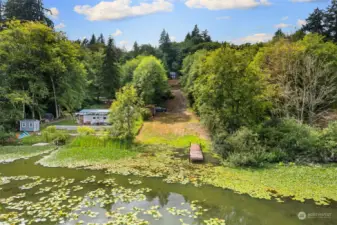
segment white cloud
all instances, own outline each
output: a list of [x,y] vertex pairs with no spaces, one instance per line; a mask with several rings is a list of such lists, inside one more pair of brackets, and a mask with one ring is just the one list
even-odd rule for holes
[[119,42],[118,45],[120,48],[123,48],[127,50],[128,51],[132,50],[132,47],[127,40],[123,40]]
[[121,35],[124,33],[119,29],[118,29],[111,35],[114,37],[116,37]]
[[47,16],[48,15],[52,18],[54,19],[58,19],[59,14],[59,10],[57,8],[54,7],[49,9],[50,11],[47,12]]
[[307,24],[306,20],[298,19],[297,22],[297,26],[300,27],[301,27]]
[[292,2],[314,2],[321,1],[323,0],[289,0]]
[[287,16],[285,16],[280,19],[283,21],[288,20],[290,18]]
[[82,14],[86,16],[88,20],[92,21],[109,20],[117,20],[129,17],[141,16],[155,13],[160,12],[169,12],[173,10],[173,4],[168,0],[153,0],[149,3],[144,2],[140,2],[139,5],[131,5],[131,0],[116,0],[112,1],[102,1],[95,6],[85,5],[78,5],[74,7],[74,11],[78,13],[78,14]]
[[291,27],[293,26],[291,24],[279,23],[281,24],[276,24],[274,27],[279,29]]
[[232,18],[229,16],[220,16],[222,17],[218,17],[215,19],[220,20],[228,20]]
[[61,23],[55,26],[56,31],[57,30],[65,28],[67,26],[63,23]]
[[170,36],[170,40],[173,42],[177,41],[176,40],[176,37],[174,36]]
[[265,5],[264,6],[272,4],[267,0],[186,0],[185,4],[189,7],[192,8],[206,8],[210,10],[214,10],[233,9],[242,9],[251,8],[263,5]]
[[261,33],[257,33],[259,34],[255,34],[251,35],[241,38],[233,40],[231,41],[235,44],[240,44],[249,43],[253,43],[251,44],[262,42],[266,42],[272,39],[273,37],[273,35],[271,34]]

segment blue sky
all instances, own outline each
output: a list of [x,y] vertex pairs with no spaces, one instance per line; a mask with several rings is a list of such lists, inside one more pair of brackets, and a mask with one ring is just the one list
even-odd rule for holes
[[192,30],[196,23],[201,30],[207,29],[213,40],[222,41],[230,41],[234,43],[265,41],[271,38],[278,27],[288,34],[292,32],[303,23],[305,18],[317,7],[324,8],[329,4],[330,0],[131,0],[44,0],[45,6],[54,12],[52,18],[58,30],[65,31],[70,39],[81,39],[85,37],[90,37],[92,33],[98,34],[102,33],[107,37],[112,34],[116,41],[117,45],[130,49],[135,40],[141,44],[147,44],[158,45],[159,36],[164,27],[168,32],[173,40],[182,41],[188,31]]

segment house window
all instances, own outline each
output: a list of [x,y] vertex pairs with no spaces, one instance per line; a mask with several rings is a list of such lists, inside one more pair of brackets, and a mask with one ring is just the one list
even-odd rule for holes
[[96,117],[93,117],[93,119],[96,119]]
[[108,119],[106,118],[108,117],[104,117],[104,120]]
[[25,128],[26,126],[26,122],[22,122],[22,127]]
[[31,122],[29,122],[29,128],[33,128],[33,123]]

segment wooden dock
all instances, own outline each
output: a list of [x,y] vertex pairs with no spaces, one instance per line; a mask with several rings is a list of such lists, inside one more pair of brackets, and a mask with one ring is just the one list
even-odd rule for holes
[[204,158],[202,150],[200,145],[198,144],[191,144],[190,149],[189,156],[190,162],[203,162],[204,160]]

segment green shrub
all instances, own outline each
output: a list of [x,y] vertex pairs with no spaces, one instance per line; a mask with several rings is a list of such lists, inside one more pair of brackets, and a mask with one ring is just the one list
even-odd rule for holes
[[217,153],[223,158],[227,158],[229,153],[230,153],[230,147],[227,141],[226,140],[228,136],[228,133],[224,131],[225,132],[219,132],[214,135],[212,139],[212,142],[213,150]]
[[66,131],[64,131],[56,130],[56,128],[55,126],[51,126],[42,131],[42,139],[46,142],[53,142],[58,145],[64,145],[69,138],[70,140],[70,136],[68,132]]
[[107,138],[106,136],[98,136],[100,137],[94,136],[80,136],[78,137],[77,137],[71,142],[70,147],[80,147],[84,148],[99,147],[103,147],[109,149],[128,149],[132,143],[125,140]]
[[143,108],[142,110],[141,108],[141,115],[143,120],[146,121],[150,120],[151,117],[152,119],[152,114],[151,110],[147,108]]
[[279,149],[286,155],[285,160],[290,161],[303,161],[318,162],[322,160],[322,147],[320,143],[320,131],[317,129],[308,125],[299,122],[293,119],[285,119],[278,122],[265,124],[259,131],[260,140],[261,140],[263,144],[269,148],[274,149],[274,148]]
[[67,132],[63,132],[59,131],[53,134],[53,140],[56,145],[65,145],[67,140],[71,139],[70,138],[70,136]]
[[84,136],[85,135],[90,135],[95,134],[95,130],[93,128],[85,126],[81,126],[77,128],[77,131],[79,134]]
[[233,152],[237,153],[244,152],[258,152],[263,151],[265,150],[263,146],[261,145],[259,141],[258,134],[253,132],[253,131],[245,127],[240,128],[240,129],[230,136],[226,140],[230,147],[230,151]]
[[44,131],[51,133],[53,133],[57,132],[56,126],[48,126]]
[[334,122],[329,123],[328,127],[324,129],[323,128],[322,134],[320,140],[320,146],[322,146],[323,150],[321,150],[321,155],[324,161],[326,162],[328,161],[333,162],[337,162],[337,121],[332,121]]
[[31,135],[31,136],[26,137],[20,140],[19,142],[24,145],[31,145],[39,143],[45,142],[45,138],[42,136],[35,135]]
[[228,159],[227,159],[233,166],[242,167],[262,167],[267,160],[266,159],[268,158],[268,154],[264,151],[256,151],[254,152],[236,152],[229,154]]
[[264,147],[259,143],[258,135],[251,130],[245,127],[243,127],[230,136],[226,133],[219,133],[213,141],[213,145],[218,153],[224,158],[231,164],[235,166],[249,166],[256,167],[263,166],[264,162],[266,162],[268,157],[272,158],[272,156],[269,156]]

